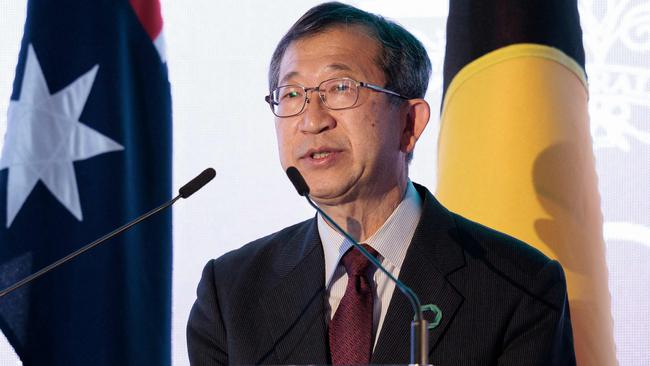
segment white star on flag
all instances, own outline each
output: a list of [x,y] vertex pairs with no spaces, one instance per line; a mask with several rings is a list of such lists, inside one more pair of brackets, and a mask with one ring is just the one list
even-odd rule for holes
[[57,200],[79,221],[83,219],[73,162],[87,159],[100,154],[124,149],[121,145],[83,124],[79,120],[97,73],[99,66],[97,65],[55,94],[50,94],[46,81],[32,45],[29,44],[19,101],[10,101],[8,112],[8,124],[2,154],[0,158],[0,170],[8,168],[7,201],[7,216],[6,226],[9,227],[39,180],[43,183]]

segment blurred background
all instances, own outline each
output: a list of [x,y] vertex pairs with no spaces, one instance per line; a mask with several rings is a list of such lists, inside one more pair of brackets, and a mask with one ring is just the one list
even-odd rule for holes
[[[175,205],[173,216],[173,273],[172,364],[187,365],[185,326],[203,266],[207,261],[257,238],[313,215],[313,211],[295,193],[278,162],[273,117],[263,98],[267,93],[268,62],[277,42],[296,19],[317,2],[309,0],[276,2],[245,0],[234,2],[226,1],[194,0],[190,2],[161,0],[167,61],[172,91],[173,115],[173,187],[177,188],[206,167],[211,166],[217,170],[217,179],[191,199]],[[617,356],[621,365],[648,365],[650,330],[650,158],[650,5],[644,0],[580,0],[579,7],[583,31],[590,96],[591,131],[601,196]],[[446,1],[378,0],[374,1],[348,1],[353,5],[394,19],[411,31],[425,44],[432,60],[433,72],[427,98],[434,112],[427,130],[419,142],[411,168],[411,179],[434,190],[436,182],[436,151],[445,41]],[[26,1],[0,0],[0,137],[5,133],[7,111],[25,21]],[[6,339],[0,342],[0,365],[20,364]]]

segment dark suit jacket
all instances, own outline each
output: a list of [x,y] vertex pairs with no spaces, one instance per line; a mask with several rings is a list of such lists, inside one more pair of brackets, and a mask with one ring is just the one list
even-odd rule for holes
[[[418,294],[422,304],[436,304],[443,312],[441,323],[430,332],[430,363],[437,365],[575,365],[575,359],[564,275],[560,265],[520,241],[470,221],[445,209],[424,187],[415,185],[424,200],[423,213],[400,272],[400,279]],[[327,335],[324,257],[315,219],[311,219],[250,243],[207,264],[197,290],[197,299],[192,309],[187,328],[188,351],[192,365],[246,364],[324,364],[330,362]],[[405,296],[396,289],[391,301],[370,362],[380,364],[405,364],[409,362],[409,337],[412,309]]]

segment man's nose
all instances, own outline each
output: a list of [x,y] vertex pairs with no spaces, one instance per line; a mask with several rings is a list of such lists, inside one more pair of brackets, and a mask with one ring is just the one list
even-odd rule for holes
[[305,109],[299,127],[301,132],[307,133],[318,134],[333,128],[336,126],[336,121],[331,114],[329,109],[325,106],[317,90],[311,90],[307,97]]

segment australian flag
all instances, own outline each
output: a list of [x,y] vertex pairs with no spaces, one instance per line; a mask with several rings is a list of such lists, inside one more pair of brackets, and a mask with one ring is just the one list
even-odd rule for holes
[[[8,113],[6,134],[0,157],[0,287],[4,288],[171,198],[171,167],[172,135],[170,86],[168,81],[163,38],[163,25],[158,0],[30,0]],[[0,299],[0,328],[25,365],[169,365],[171,361],[171,215],[169,211],[153,218],[121,236],[88,252],[30,284]]]

